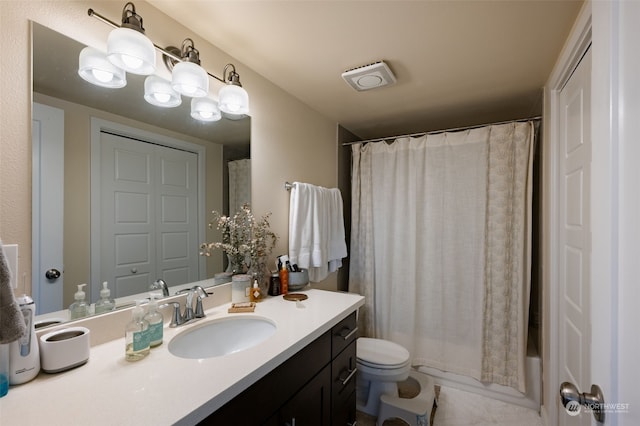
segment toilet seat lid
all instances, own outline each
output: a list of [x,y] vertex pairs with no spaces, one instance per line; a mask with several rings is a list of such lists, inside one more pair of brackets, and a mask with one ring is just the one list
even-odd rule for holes
[[379,368],[391,368],[403,366],[409,362],[410,356],[409,351],[405,348],[393,342],[381,339],[367,338],[358,338],[356,350],[357,352],[357,359],[365,365],[376,366]]

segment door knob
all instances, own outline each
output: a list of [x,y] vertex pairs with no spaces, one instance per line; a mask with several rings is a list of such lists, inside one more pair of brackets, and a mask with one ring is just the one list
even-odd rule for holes
[[58,270],[54,268],[53,268],[46,271],[45,274],[46,279],[50,280],[54,280],[59,278],[61,276],[61,272]]
[[563,382],[560,387],[560,395],[562,404],[570,415],[577,415],[580,410],[580,406],[584,406],[592,410],[594,417],[597,422],[604,423],[605,418],[604,405],[604,397],[601,389],[598,385],[592,384],[590,393],[580,393],[575,385],[569,382]]

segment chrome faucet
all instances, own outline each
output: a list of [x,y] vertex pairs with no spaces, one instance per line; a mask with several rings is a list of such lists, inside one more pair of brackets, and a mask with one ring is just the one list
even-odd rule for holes
[[[202,286],[197,285],[189,289],[184,289],[177,292],[177,294],[181,294],[186,293],[187,295],[185,305],[184,314],[181,315],[182,321],[177,323],[177,325],[183,324],[195,319],[203,318],[207,315],[205,315],[202,303],[202,298],[209,296]],[[196,292],[197,294],[195,312],[194,314],[193,301],[193,297]],[[175,304],[174,307],[174,318],[175,316]]]
[[168,287],[166,283],[163,279],[157,279],[150,287],[151,290],[158,290],[158,289],[162,290],[162,293],[164,297],[168,297],[169,295],[169,291]]

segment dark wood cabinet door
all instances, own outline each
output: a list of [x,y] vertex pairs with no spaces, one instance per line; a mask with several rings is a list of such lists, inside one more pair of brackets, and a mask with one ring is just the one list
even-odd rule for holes
[[331,422],[331,369],[328,365],[288,401],[280,410],[280,425],[285,426],[329,426]]

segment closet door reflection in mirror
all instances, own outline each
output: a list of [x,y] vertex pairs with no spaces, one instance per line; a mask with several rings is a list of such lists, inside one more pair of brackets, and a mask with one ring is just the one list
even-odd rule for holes
[[172,148],[140,141],[117,135],[101,132],[101,163],[99,180],[101,184],[100,232],[101,248],[101,281],[113,283],[114,294],[116,298],[148,291],[150,284],[159,278],[176,285],[192,282],[198,280],[198,227],[197,154]]

